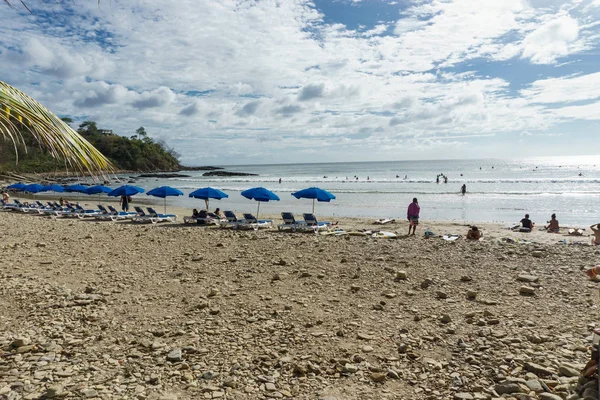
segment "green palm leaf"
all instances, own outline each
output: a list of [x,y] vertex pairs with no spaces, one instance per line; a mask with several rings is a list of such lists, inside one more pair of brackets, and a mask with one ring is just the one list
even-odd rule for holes
[[114,168],[108,159],[86,140],[63,121],[41,104],[23,92],[4,82],[0,81],[0,136],[11,140],[16,152],[19,144],[23,144],[21,129],[26,128],[41,146],[48,150],[55,159],[64,160],[67,166],[78,170],[83,174],[89,173],[93,176],[103,176],[108,172],[114,171]]

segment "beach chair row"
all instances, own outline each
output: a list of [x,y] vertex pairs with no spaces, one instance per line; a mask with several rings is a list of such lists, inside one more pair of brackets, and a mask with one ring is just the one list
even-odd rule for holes
[[57,218],[94,218],[98,220],[109,220],[113,221],[128,220],[139,223],[175,222],[178,217],[174,214],[164,214],[158,213],[151,207],[147,207],[147,213],[140,207],[134,207],[135,212],[118,211],[112,206],[108,206],[98,205],[98,209],[85,209],[78,204],[61,205],[56,202],[48,202],[44,204],[39,201],[36,201],[30,204],[24,204],[17,200],[9,204],[0,199],[0,209],[7,211],[11,211],[27,213],[48,215]]
[[[258,220],[252,213],[243,213],[243,218],[239,218],[231,211],[224,211],[224,218],[219,218],[207,217],[203,218],[185,217],[183,223],[194,223],[202,225],[216,225],[223,228],[244,229],[252,229],[257,230],[263,228],[269,228],[273,227],[273,220],[267,219]],[[281,215],[284,223],[277,225],[278,230],[282,230],[289,229],[294,232],[304,230],[317,231],[321,228],[326,228],[330,226],[331,222],[319,222],[312,212],[303,214],[304,220],[300,221],[295,219],[293,213],[284,211]]]

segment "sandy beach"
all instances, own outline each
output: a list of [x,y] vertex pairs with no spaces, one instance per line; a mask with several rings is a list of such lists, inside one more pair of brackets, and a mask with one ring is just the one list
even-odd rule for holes
[[[581,271],[598,261],[598,248],[573,243],[590,243],[590,236],[576,237],[541,232],[515,233],[493,224],[478,224],[485,234],[482,242],[444,241],[441,234],[466,234],[467,224],[422,222],[415,237],[404,237],[408,228],[405,220],[381,227],[365,219],[333,220],[344,230],[377,229],[399,233],[397,240],[352,236],[327,236],[271,230],[245,231],[185,225],[181,223],[148,225],[53,218],[5,212],[0,214],[3,243],[0,296],[0,396],[7,399],[68,398],[135,399],[181,399],[204,398],[245,399],[287,398],[308,399],[413,399],[574,398],[579,371],[590,357],[591,328],[597,324],[598,284],[589,281]],[[422,235],[427,227],[437,235],[427,240]],[[182,219],[190,210],[172,209]],[[512,238],[516,243],[501,242],[502,238]]]

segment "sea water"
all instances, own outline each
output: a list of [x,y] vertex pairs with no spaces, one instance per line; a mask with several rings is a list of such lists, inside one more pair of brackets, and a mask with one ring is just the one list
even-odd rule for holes
[[[241,196],[239,192],[252,187],[263,186],[275,192],[282,200],[260,204],[260,213],[277,214],[283,211],[291,211],[299,214],[312,211],[313,200],[294,198],[291,193],[304,188],[314,186],[328,190],[336,196],[330,203],[316,202],[315,214],[332,217],[356,217],[405,219],[408,204],[416,197],[421,207],[421,220],[517,223],[527,212],[538,225],[545,224],[553,212],[562,225],[587,226],[600,221],[600,159],[596,156],[536,158],[524,160],[453,160],[331,163],[223,166],[226,171],[253,173],[258,176],[228,177],[203,177],[205,171],[181,172],[191,177],[166,179],[158,178],[139,179],[136,184],[147,189],[164,185],[177,187],[185,193],[185,197],[169,198],[167,203],[192,209],[204,207],[204,201],[190,198],[186,195],[197,188],[209,186],[224,190],[230,197],[219,201],[211,200],[209,208],[256,213],[258,204]],[[440,176],[440,183],[435,183],[438,174],[443,174],[449,179],[447,184]],[[460,194],[463,183],[467,190],[466,195]]]

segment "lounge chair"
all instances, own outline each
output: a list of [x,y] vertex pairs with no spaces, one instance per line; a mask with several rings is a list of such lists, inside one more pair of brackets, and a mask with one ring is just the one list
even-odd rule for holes
[[[173,222],[177,221],[177,215],[173,214],[162,214],[158,213],[151,207],[147,207],[148,213],[141,216],[137,216],[133,218],[133,222],[150,222],[155,224],[159,222]],[[138,211],[139,206],[134,209]]]
[[314,214],[310,213],[304,213],[303,216],[305,223],[309,226],[316,231],[317,231],[322,228],[327,228],[332,224],[329,222],[319,222]]
[[0,199],[0,209],[6,211],[11,211],[19,207],[16,203],[7,203],[3,200]]
[[267,228],[272,227],[273,223],[273,221],[269,219],[257,220],[258,219],[252,215],[254,214],[249,213],[245,213],[243,214],[245,222],[243,227],[244,227],[248,226],[248,228],[252,228],[256,230],[260,228]]
[[[113,206],[108,206],[108,215],[102,214],[96,215],[95,218],[101,220],[107,220],[116,221],[129,219],[133,218],[137,216],[137,212],[130,212],[120,211],[116,210]],[[102,209],[106,210],[105,208],[99,205],[99,208],[102,212]]]
[[278,225],[278,230],[290,229],[294,232],[299,229],[305,229],[309,226],[303,221],[297,221],[294,216],[292,212],[282,212],[281,215],[284,223]]
[[34,213],[39,213],[38,208],[39,208],[37,204],[25,204],[20,202],[19,200],[15,199],[14,202],[15,203],[17,207],[13,208],[13,211],[17,211],[25,213],[36,212]]
[[207,215],[206,217],[198,217],[188,216],[184,217],[184,223],[187,224],[209,225],[219,225],[220,219],[212,216]]
[[220,220],[219,225],[221,227],[231,227],[234,229],[236,229],[245,224],[247,222],[243,219],[238,219],[235,214],[231,211],[224,211],[225,219]]
[[98,209],[84,209],[81,205],[77,204],[74,207],[76,212],[78,213],[77,217],[82,219],[86,217],[95,217],[93,216],[98,215],[102,212]]

